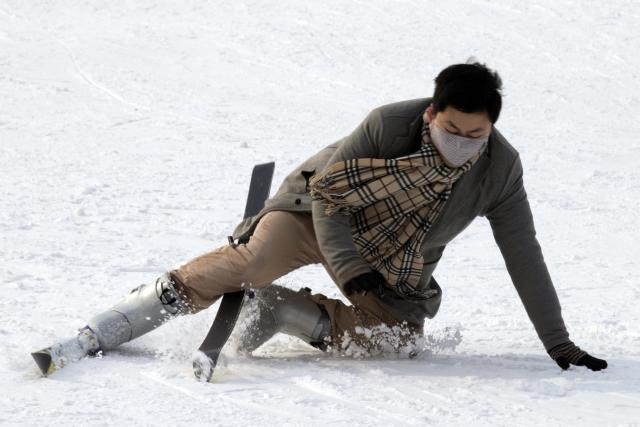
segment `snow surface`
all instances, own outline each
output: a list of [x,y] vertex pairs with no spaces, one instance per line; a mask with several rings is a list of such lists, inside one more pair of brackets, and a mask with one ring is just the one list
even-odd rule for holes
[[[0,1],[0,341],[0,425],[515,425],[640,425],[640,286],[639,281],[640,155],[640,2],[632,1],[479,0],[415,2],[397,0],[221,1]],[[371,109],[381,104],[431,95],[435,74],[449,64],[465,61],[472,54],[499,71],[504,80],[504,109],[497,126],[520,152],[539,237],[572,339],[585,350],[608,360],[610,367],[599,374],[577,366],[563,372],[545,353],[512,286],[486,220],[478,219],[448,247],[436,273],[445,293],[440,313],[424,327],[431,335],[457,330],[463,337],[457,348],[434,346],[416,359],[381,357],[364,360],[327,355],[285,336],[272,340],[251,359],[227,354],[211,385],[194,381],[190,358],[209,327],[216,308],[175,321],[99,359],[85,360],[43,380],[28,353],[73,334],[88,318],[116,302],[132,288],[222,243],[241,217],[252,164],[276,160],[275,188],[286,174],[309,155],[350,132]],[[320,265],[298,269],[279,282],[292,287],[306,286],[338,298],[338,292]]]

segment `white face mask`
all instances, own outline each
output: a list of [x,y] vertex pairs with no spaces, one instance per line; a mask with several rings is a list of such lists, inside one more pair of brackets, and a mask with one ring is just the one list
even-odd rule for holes
[[454,167],[459,167],[479,153],[486,147],[488,140],[488,136],[481,138],[469,138],[456,135],[450,133],[431,122],[430,125],[430,135],[433,142],[440,154],[447,163]]

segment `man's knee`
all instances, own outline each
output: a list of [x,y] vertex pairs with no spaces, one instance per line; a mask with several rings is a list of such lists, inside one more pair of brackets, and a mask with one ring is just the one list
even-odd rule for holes
[[370,294],[351,297],[352,305],[346,305],[341,301],[318,294],[313,297],[323,306],[329,314],[332,322],[332,340],[334,349],[340,352],[346,352],[350,354],[361,355],[390,351],[399,352],[413,352],[422,335],[422,326],[397,319],[380,305],[374,295]]

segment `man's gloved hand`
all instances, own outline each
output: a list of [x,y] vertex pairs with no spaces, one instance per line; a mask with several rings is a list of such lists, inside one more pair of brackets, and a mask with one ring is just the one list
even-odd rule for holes
[[608,363],[604,360],[593,357],[578,347],[572,342],[568,342],[553,347],[548,352],[551,358],[564,370],[568,369],[571,364],[579,366],[585,366],[593,371],[599,371],[607,368]]
[[351,279],[345,284],[344,289],[347,296],[352,296],[354,293],[363,292],[365,296],[368,291],[377,291],[380,296],[383,292],[386,281],[383,275],[375,269],[368,272],[357,276]]

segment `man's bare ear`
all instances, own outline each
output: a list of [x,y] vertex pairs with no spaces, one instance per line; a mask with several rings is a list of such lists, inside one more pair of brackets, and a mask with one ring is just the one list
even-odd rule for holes
[[429,123],[431,123],[433,116],[433,104],[430,104],[423,115],[423,121]]

